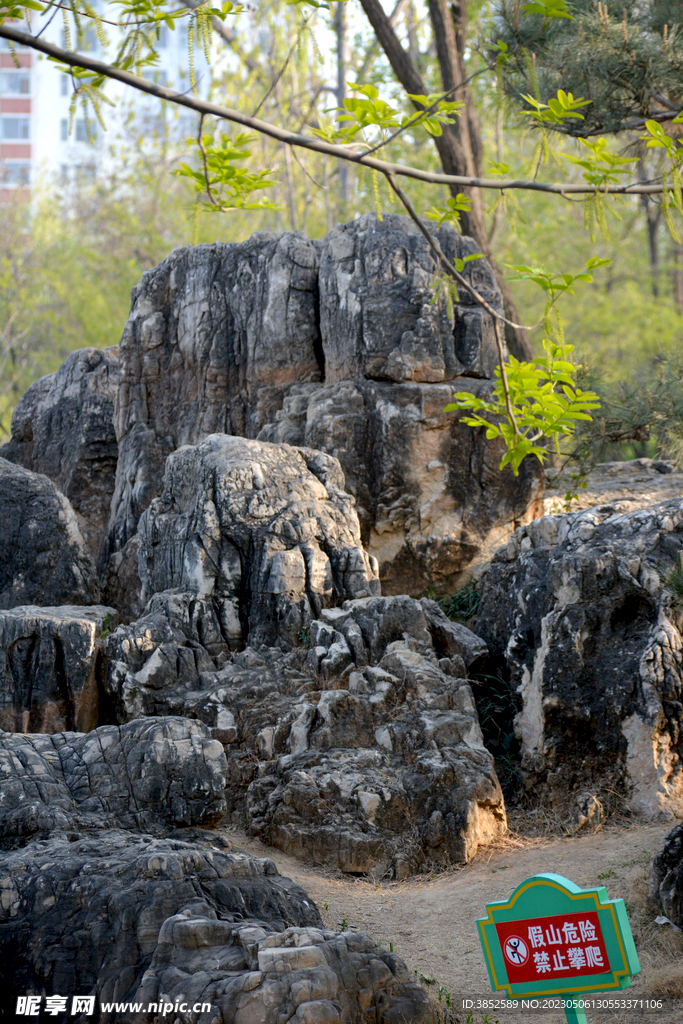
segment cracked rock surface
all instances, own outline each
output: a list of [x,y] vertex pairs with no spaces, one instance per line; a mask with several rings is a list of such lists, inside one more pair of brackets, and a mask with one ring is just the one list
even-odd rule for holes
[[0,729],[10,732],[37,733],[53,733],[72,730],[87,731],[96,728],[104,709],[99,706],[103,683],[102,647],[104,630],[114,630],[117,623],[117,611],[103,606],[43,608],[33,605],[0,611]]
[[141,517],[139,567],[145,593],[152,595],[171,590],[185,592],[212,605],[214,627],[228,649],[282,639],[296,644],[299,634],[324,607],[347,597],[360,597],[380,592],[376,571],[361,544],[357,517],[337,460],[321,452],[215,434],[195,446],[186,446],[167,459],[163,493]]
[[84,605],[99,603],[100,589],[92,558],[80,531],[75,513],[69,501],[47,477],[0,458],[0,610],[31,604],[54,606],[65,604]]
[[522,707],[515,721],[527,784],[560,808],[586,808],[592,799],[626,801],[632,810],[651,818],[680,816],[683,812],[682,732],[683,650],[680,613],[665,578],[679,560],[683,542],[683,501],[678,499],[648,508],[624,512],[617,503],[566,515],[548,516],[518,530],[494,560],[481,585],[481,603],[473,629],[486,640],[493,655],[504,661]]
[[308,629],[308,646],[289,649],[260,646],[216,658],[215,667],[206,667],[209,656],[189,618],[176,617],[170,604],[130,626],[119,627],[107,641],[108,664],[107,693],[119,718],[178,713],[202,720],[228,752],[228,812],[267,842],[321,863],[331,863],[345,871],[405,877],[427,861],[444,865],[468,861],[481,844],[505,829],[505,806],[491,755],[485,751],[467,670],[486,656],[486,645],[470,631],[449,621],[435,602],[402,597],[351,599],[338,608],[323,609]]
[[63,732],[53,735],[0,734],[0,845],[17,846],[35,837],[57,831],[115,827],[156,832],[173,827],[213,826],[224,816],[226,763],[223,748],[201,723],[170,717],[101,727],[87,734]]
[[92,556],[95,560],[107,525],[115,478],[118,450],[113,420],[114,404],[119,379],[117,346],[103,349],[89,348],[72,352],[57,371],[35,381],[18,402],[12,417],[10,442],[0,448],[0,457],[49,477],[72,504],[81,531]]
[[141,513],[161,491],[166,456],[184,444],[195,444],[215,432],[253,437],[281,404],[283,391],[293,382],[319,379],[317,315],[319,244],[296,232],[277,235],[261,232],[240,243],[179,248],[154,269],[146,272],[133,290],[131,313],[120,342],[120,383],[116,399],[115,424],[119,453],[108,535],[108,554],[121,550],[136,530]]
[[[356,933],[339,934],[323,928],[317,909],[298,885],[279,875],[272,861],[233,853],[208,832],[191,842],[107,831],[94,840],[54,838],[2,856],[0,960],[4,983],[2,1001],[13,1014],[17,993],[96,993],[103,1023],[123,1019],[150,1023],[160,1015],[147,1009],[150,1003],[185,1004],[173,1017],[180,1024],[364,1024],[370,1012],[376,1024],[421,1024],[432,1021],[427,996],[397,956],[379,949],[369,936]],[[126,1016],[101,1004],[115,1001],[139,1003],[140,1008]],[[80,1023],[90,1019],[83,1015],[72,1018]]]

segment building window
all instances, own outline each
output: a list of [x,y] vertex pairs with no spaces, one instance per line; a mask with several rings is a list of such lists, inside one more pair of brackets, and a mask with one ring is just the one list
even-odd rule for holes
[[28,96],[31,92],[31,83],[30,72],[21,70],[23,71],[3,71],[0,75],[0,94],[18,96]]
[[97,135],[97,124],[92,118],[87,121],[83,118],[78,118],[75,123],[75,138],[77,142],[89,142],[94,141]]
[[[93,119],[88,119],[88,123],[84,118],[79,118],[75,120],[73,136],[76,142],[94,142],[97,137],[97,122]],[[68,119],[61,119],[60,126],[61,141],[67,141],[69,134],[69,124]]]
[[28,140],[30,137],[30,122],[28,118],[12,117],[3,117],[0,122],[1,132],[2,138],[6,140]]
[[167,26],[162,24],[160,27],[158,39],[156,43],[157,48],[161,49],[165,49],[168,45],[168,30]]
[[30,164],[26,163],[6,163],[0,166],[0,181],[5,185],[25,186],[29,184],[30,178]]
[[68,75],[62,72],[60,87],[62,96],[69,96],[69,86],[70,84]]

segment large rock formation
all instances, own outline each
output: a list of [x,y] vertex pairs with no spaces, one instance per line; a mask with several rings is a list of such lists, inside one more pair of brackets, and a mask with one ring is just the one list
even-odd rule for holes
[[121,378],[116,404],[116,430],[119,446],[119,460],[109,528],[109,552],[119,551],[136,531],[139,518],[152,499],[160,494],[166,456],[184,444],[195,444],[215,432],[254,437],[280,406],[285,389],[295,381],[319,379],[318,268],[320,245],[297,233],[278,235],[257,233],[244,243],[205,245],[177,250],[152,271],[147,272],[132,293],[132,310],[120,342]]
[[223,668],[210,668],[210,656],[198,639],[205,615],[190,616],[187,606],[156,596],[149,613],[133,625],[119,627],[107,640],[108,665],[107,692],[119,720],[146,715],[180,714],[201,719],[228,751],[228,808],[238,825],[246,820],[253,833],[288,851],[352,872],[403,877],[427,863],[445,865],[467,861],[480,846],[505,829],[504,803],[491,757],[484,747],[466,669],[486,656],[486,647],[472,632],[450,622],[434,602],[403,597],[357,599],[323,611],[302,637],[306,645],[289,651],[261,646],[223,657]]
[[0,457],[0,609],[33,604],[52,606],[67,604],[85,605],[98,603],[100,589],[91,556],[81,535],[73,508],[68,500],[47,477],[30,471]]
[[71,353],[57,371],[35,381],[19,401],[12,416],[12,440],[0,449],[1,457],[49,477],[69,500],[75,512],[80,529],[93,557],[97,558],[99,546],[107,525],[117,465],[117,444],[113,421],[113,409],[118,383],[118,347],[103,349],[88,348]]
[[176,827],[213,826],[221,820],[225,812],[226,761],[222,746],[210,737],[204,724],[169,717],[131,722],[121,726],[103,726],[89,733],[63,733],[52,735],[28,735],[0,733],[0,775],[2,794],[0,805],[0,847],[22,845],[37,835],[85,829],[122,828],[157,833]]
[[[464,294],[450,316],[444,295],[432,304],[433,287],[440,271],[422,235],[406,217],[368,215],[334,230],[321,246],[299,234],[255,235],[248,242],[180,249],[144,277],[134,291],[132,312],[120,344],[121,380],[116,407],[116,429],[120,451],[107,540],[99,568],[108,575],[107,601],[124,594],[134,618],[142,608],[135,596],[133,539],[142,513],[161,492],[165,458],[183,444],[196,444],[213,432],[318,448],[340,459],[350,493],[357,498],[363,543],[380,561],[382,579],[392,593],[448,590],[457,575],[524,518],[543,493],[540,467],[525,464],[518,478],[497,469],[502,451],[443,411],[455,389],[482,390],[493,373],[495,354],[491,320]],[[488,264],[477,259],[466,264],[466,273],[495,307],[502,303]],[[437,232],[443,249],[452,257],[472,254],[477,248],[446,225]]]
[[185,446],[167,459],[163,494],[152,502],[140,521],[140,570],[145,594],[154,595],[170,590],[184,591],[214,607],[213,619],[228,649],[282,639],[296,644],[300,633],[322,608],[350,597],[363,597],[380,592],[376,572],[361,544],[357,517],[337,460],[321,452],[215,434],[196,446]]
[[560,807],[583,803],[588,793],[614,806],[615,796],[649,818],[683,815],[682,713],[683,658],[679,608],[674,594],[666,587],[666,577],[678,563],[683,545],[683,501],[678,499],[650,508],[624,512],[614,504],[562,516],[548,516],[518,530],[494,560],[483,582],[479,614],[472,627],[487,641],[493,655],[504,661],[522,706],[514,725],[521,743],[523,771],[528,785]]
[[[209,833],[194,843],[107,831],[93,839],[58,838],[1,856],[0,949],[1,1002],[8,1017],[15,1014],[17,996],[35,993],[68,997],[66,1012],[71,1011],[73,994],[95,996],[97,1020],[113,1024],[123,1019],[146,1024],[170,1014],[178,1024],[364,1024],[370,1012],[378,1024],[431,1024],[432,1016],[426,992],[412,978],[400,958],[379,948],[368,935],[324,930],[317,909],[299,886],[279,875],[273,863],[231,852]],[[94,1011],[83,1008],[68,1018],[86,1024]],[[125,1016],[113,1003],[138,1003]]]
[[100,701],[103,681],[102,658],[104,635],[117,626],[117,615],[114,609],[100,606],[48,608],[24,606],[0,611],[0,729],[10,732],[37,733],[53,733],[72,730],[87,731],[95,728],[106,715]]

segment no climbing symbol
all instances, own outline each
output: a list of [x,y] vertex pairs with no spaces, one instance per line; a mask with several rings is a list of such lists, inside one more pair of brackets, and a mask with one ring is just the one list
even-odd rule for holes
[[529,950],[524,940],[517,936],[513,935],[507,938],[504,947],[504,954],[508,962],[516,966],[520,966],[526,963],[529,955]]

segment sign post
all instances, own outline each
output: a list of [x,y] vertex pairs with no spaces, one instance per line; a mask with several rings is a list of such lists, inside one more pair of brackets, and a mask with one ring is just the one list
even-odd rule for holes
[[493,990],[505,990],[510,999],[520,1000],[563,996],[567,1024],[586,1024],[587,1020],[580,998],[590,993],[623,989],[631,986],[631,976],[639,972],[640,967],[623,900],[609,900],[606,887],[583,889],[559,875],[542,874],[529,878],[516,888],[508,900],[487,904],[488,917],[476,921]]

